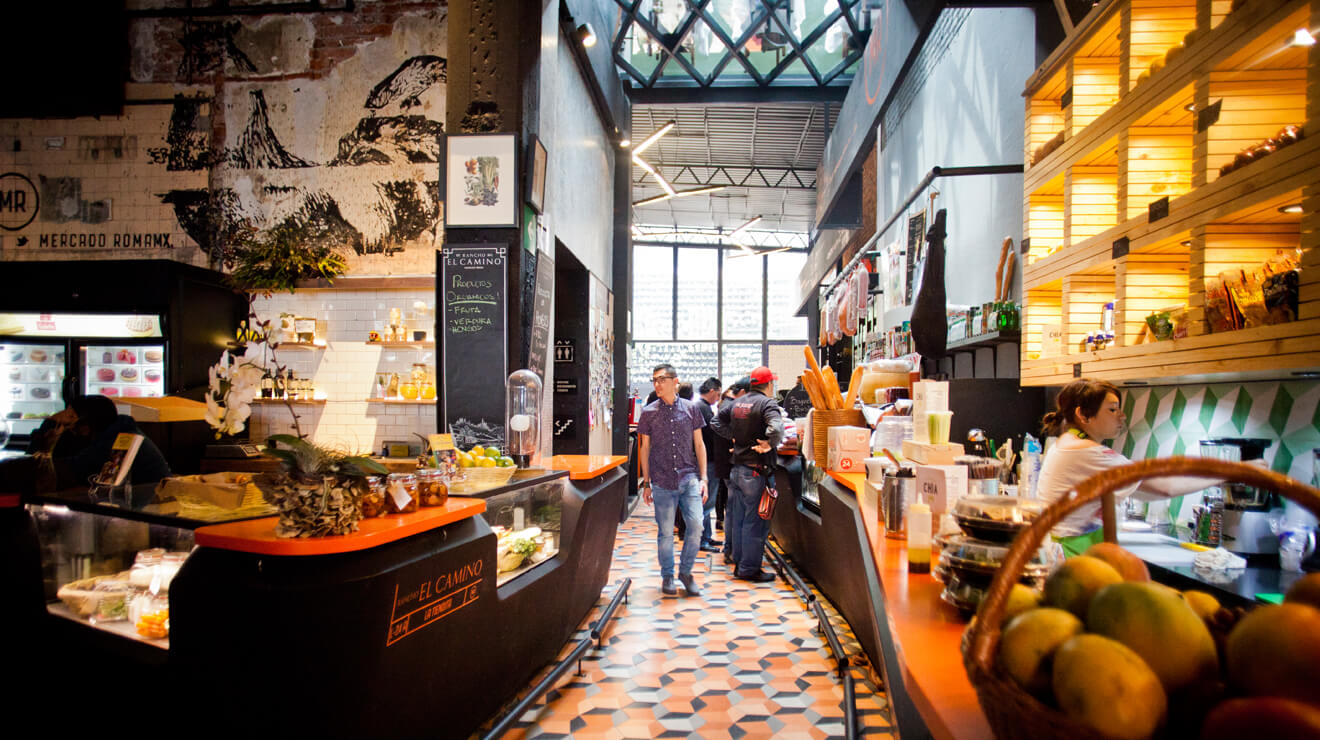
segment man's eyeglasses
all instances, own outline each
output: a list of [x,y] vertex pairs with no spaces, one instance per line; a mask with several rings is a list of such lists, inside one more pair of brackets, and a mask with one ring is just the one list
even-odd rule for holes
[[666,380],[678,377],[674,375],[662,375],[660,376],[653,376],[652,381],[653,384],[660,384]]

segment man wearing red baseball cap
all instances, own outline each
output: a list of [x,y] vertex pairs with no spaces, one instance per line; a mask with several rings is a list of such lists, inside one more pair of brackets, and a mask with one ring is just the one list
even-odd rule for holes
[[761,569],[769,522],[759,517],[758,510],[760,499],[773,468],[772,453],[784,435],[782,412],[773,397],[775,375],[765,366],[753,370],[749,376],[751,387],[748,393],[721,407],[714,425],[715,433],[733,441],[732,464],[729,481],[729,503],[725,536],[727,542],[732,542],[731,553],[737,579],[760,583],[774,580],[774,574]]

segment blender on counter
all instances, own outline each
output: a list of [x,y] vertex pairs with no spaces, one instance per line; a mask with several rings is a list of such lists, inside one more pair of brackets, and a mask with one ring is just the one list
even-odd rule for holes
[[[1195,522],[1198,543],[1218,545],[1237,554],[1272,554],[1278,552],[1279,542],[1275,530],[1278,526],[1279,515],[1270,513],[1282,506],[1277,495],[1270,491],[1239,483],[1226,482],[1222,485],[1208,488],[1203,494],[1204,506],[1198,511]],[[1200,456],[1238,462],[1262,459],[1264,450],[1272,444],[1272,440],[1261,438],[1243,438],[1224,437],[1201,440],[1200,445]]]

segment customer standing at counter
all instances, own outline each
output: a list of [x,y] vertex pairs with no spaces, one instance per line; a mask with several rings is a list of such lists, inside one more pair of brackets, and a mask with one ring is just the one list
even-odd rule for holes
[[715,432],[733,441],[732,464],[730,476],[730,511],[737,510],[737,517],[730,516],[731,531],[726,525],[726,539],[733,540],[732,551],[737,579],[760,583],[774,580],[775,575],[760,569],[770,522],[759,517],[758,510],[759,502],[772,468],[769,455],[778,445],[783,436],[783,422],[781,410],[773,398],[773,381],[777,378],[766,366],[755,368],[750,375],[751,390],[745,395],[722,407],[717,417]]
[[[1127,458],[1103,444],[1103,440],[1113,440],[1124,429],[1126,418],[1121,408],[1121,394],[1117,387],[1107,381],[1079,379],[1064,387],[1058,394],[1056,410],[1045,415],[1042,424],[1044,435],[1058,437],[1046,452],[1037,488],[1038,497],[1052,503],[1066,496],[1083,481],[1102,471],[1129,463]],[[1103,541],[1101,503],[1097,501],[1070,514],[1054,528],[1052,534],[1069,556],[1081,554],[1091,545]],[[1172,497],[1198,491],[1221,482],[1215,479],[1171,476],[1148,479],[1115,491],[1115,500],[1120,501],[1137,490],[1160,497]]]
[[713,539],[711,514],[723,492],[723,477],[716,474],[715,451],[724,441],[718,439],[710,426],[716,410],[714,405],[719,398],[721,382],[718,378],[710,377],[699,386],[697,407],[701,414],[705,425],[701,430],[704,446],[706,451],[708,490],[702,513],[702,527],[701,550],[708,552],[717,552],[724,542]]
[[[739,519],[737,498],[733,496],[730,486],[732,443],[727,439],[720,437],[716,446],[715,471],[720,477],[725,502],[721,514],[722,529],[725,535],[723,546],[723,557],[725,564],[731,565],[736,562],[732,553],[734,537],[733,532]],[[748,392],[750,388],[750,376],[743,376],[725,390],[714,420],[712,424],[717,426],[719,411]]]
[[[704,423],[695,403],[678,397],[677,373],[671,364],[662,364],[654,367],[652,380],[658,398],[644,407],[638,422],[639,458],[642,475],[642,493],[646,504],[654,504],[657,526],[657,547],[662,579],[662,594],[677,595],[673,574],[674,563],[673,546],[675,512],[681,512],[688,532],[700,532],[702,507],[707,497],[706,453],[701,433]],[[685,537],[680,555],[679,578],[689,596],[701,594],[691,572],[700,547],[699,537]]]

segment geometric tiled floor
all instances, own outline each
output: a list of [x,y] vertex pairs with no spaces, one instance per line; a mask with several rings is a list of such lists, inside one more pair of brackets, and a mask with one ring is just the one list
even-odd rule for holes
[[[633,578],[627,602],[620,605],[606,634],[604,650],[591,650],[582,664],[582,674],[570,673],[523,715],[504,738],[823,738],[843,736],[843,693],[825,637],[816,633],[816,619],[782,580],[760,585],[734,580],[718,556],[699,560],[694,574],[703,591],[701,597],[662,596],[655,547],[655,524],[651,508],[642,503],[619,531],[607,590],[564,653],[584,635],[623,577]],[[887,700],[865,668],[854,668],[858,725],[865,737],[894,735]],[[847,654],[865,660],[848,626],[826,602],[822,602]]]

